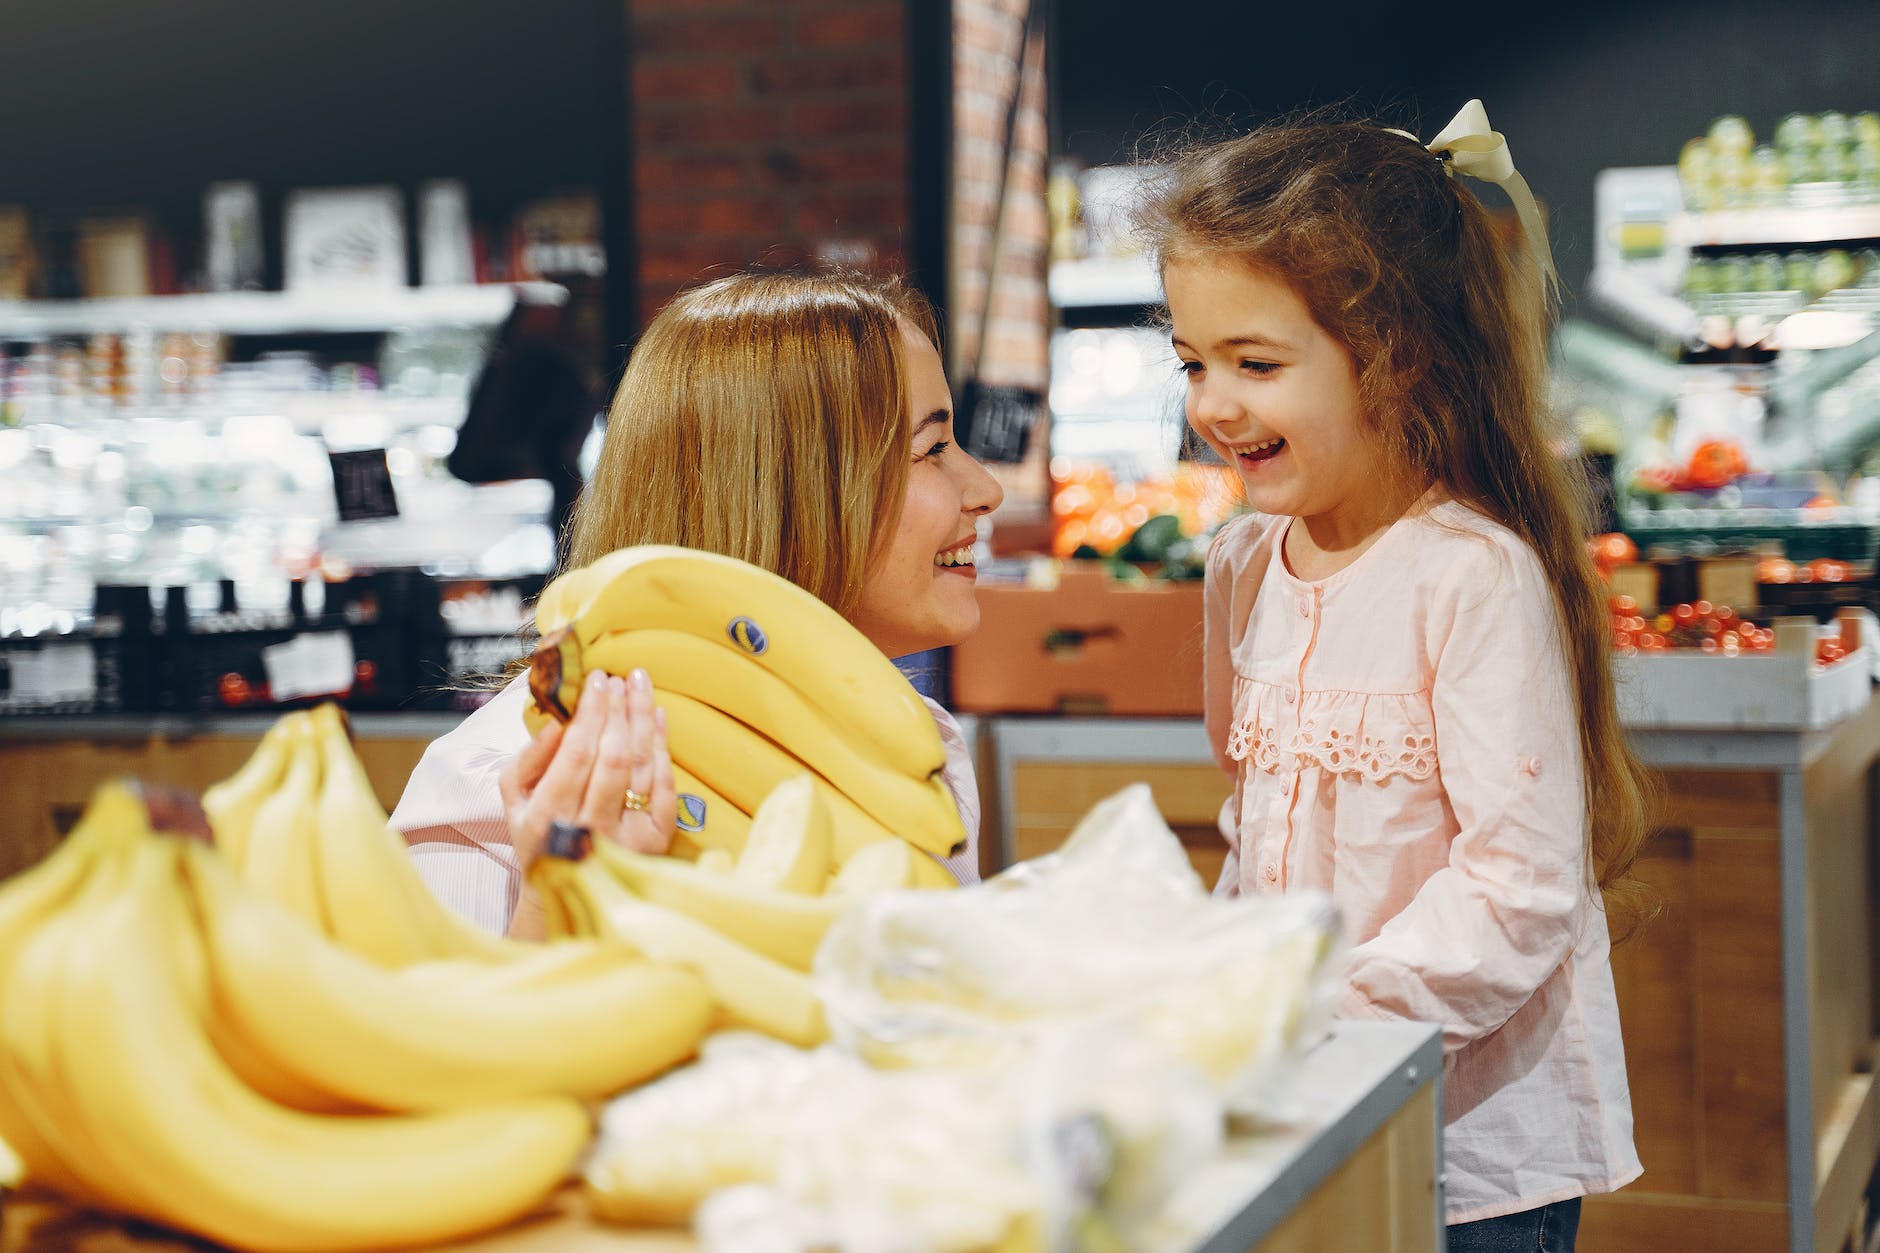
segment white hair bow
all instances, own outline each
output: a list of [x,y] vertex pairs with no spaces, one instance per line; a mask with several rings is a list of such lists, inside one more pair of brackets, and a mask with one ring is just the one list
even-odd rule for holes
[[[1452,177],[1457,172],[1500,186],[1512,202],[1529,247],[1539,267],[1549,283],[1557,287],[1559,279],[1550,253],[1545,228],[1535,199],[1524,177],[1516,170],[1504,135],[1492,129],[1481,100],[1470,100],[1425,148],[1436,156],[1445,158]],[[1413,139],[1407,132],[1395,131]]]

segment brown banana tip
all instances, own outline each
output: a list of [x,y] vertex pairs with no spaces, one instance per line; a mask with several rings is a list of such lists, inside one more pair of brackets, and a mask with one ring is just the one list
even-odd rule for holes
[[130,785],[145,809],[148,825],[151,831],[200,841],[213,846],[214,840],[213,831],[199,798],[193,791],[132,778]]
[[542,637],[531,656],[529,664],[529,689],[538,708],[564,724],[572,719],[573,712],[563,700],[564,679],[566,671],[566,662],[564,644],[572,639],[569,628],[563,627]]

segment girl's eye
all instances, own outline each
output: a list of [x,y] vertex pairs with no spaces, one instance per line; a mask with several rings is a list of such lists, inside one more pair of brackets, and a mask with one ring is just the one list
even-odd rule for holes
[[925,460],[938,457],[951,447],[950,441],[937,441],[918,459]]
[[1201,362],[1178,360],[1176,367],[1177,373],[1191,376],[1199,374],[1202,369]]
[[1275,363],[1255,361],[1242,361],[1240,367],[1254,374],[1262,376],[1269,375],[1277,371],[1280,367]]

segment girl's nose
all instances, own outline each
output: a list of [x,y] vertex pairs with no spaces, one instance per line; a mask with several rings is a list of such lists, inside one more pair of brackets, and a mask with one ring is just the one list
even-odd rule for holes
[[1210,433],[1220,434],[1224,426],[1231,426],[1245,418],[1244,409],[1228,395],[1226,389],[1210,386],[1205,380],[1195,386],[1190,396],[1190,412],[1194,423],[1207,427]]

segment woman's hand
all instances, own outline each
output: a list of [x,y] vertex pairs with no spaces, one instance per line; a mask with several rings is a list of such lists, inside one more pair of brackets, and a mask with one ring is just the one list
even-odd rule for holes
[[544,849],[550,824],[557,820],[587,827],[595,839],[610,839],[627,848],[646,853],[666,853],[676,829],[676,795],[662,712],[654,706],[652,683],[645,671],[635,669],[626,681],[597,671],[589,676],[576,714],[568,724],[550,723],[500,772],[499,785],[518,863],[525,876]]

